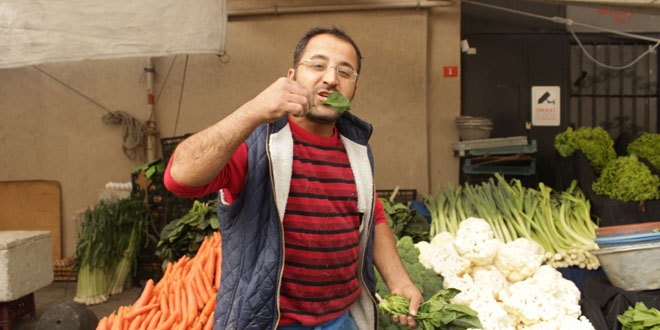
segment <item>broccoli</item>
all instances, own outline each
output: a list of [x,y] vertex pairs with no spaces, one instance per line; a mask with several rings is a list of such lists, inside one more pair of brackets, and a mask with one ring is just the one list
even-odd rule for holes
[[636,156],[633,155],[629,156],[621,156],[610,162],[603,170],[600,177],[592,184],[593,191],[597,194],[606,196],[613,199],[625,202],[638,202],[660,198],[660,178],[656,175],[652,174],[650,170],[644,163],[640,162]]
[[614,147],[614,142],[610,135],[601,127],[580,127],[575,130],[570,126],[563,132],[556,135],[554,144],[555,148],[562,157],[570,157],[575,151],[580,151],[584,154],[597,175],[599,175],[602,170],[609,162],[617,157]]
[[627,147],[627,151],[629,155],[634,155],[638,157],[647,159],[655,168],[660,170],[660,134],[656,133],[643,133],[642,135],[630,143]]

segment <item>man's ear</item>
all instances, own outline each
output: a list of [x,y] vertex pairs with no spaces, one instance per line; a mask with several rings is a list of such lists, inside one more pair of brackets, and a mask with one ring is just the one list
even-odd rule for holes
[[295,69],[291,68],[290,68],[287,73],[287,77],[288,79],[295,80],[294,78],[295,76]]

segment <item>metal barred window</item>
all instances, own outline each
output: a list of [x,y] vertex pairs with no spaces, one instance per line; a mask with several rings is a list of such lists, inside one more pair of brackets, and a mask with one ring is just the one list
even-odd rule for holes
[[[571,44],[570,67],[571,86],[570,103],[567,116],[569,124],[577,127],[584,126],[601,126],[607,129],[612,137],[616,138],[628,132],[634,136],[642,132],[659,133],[658,104],[658,56],[656,52],[652,52],[642,57],[632,65],[620,70],[609,68],[626,66],[634,61],[655,44],[644,41],[599,41],[588,43],[583,41],[582,46],[589,53],[585,53],[579,44]],[[588,54],[600,62],[608,66],[601,66],[589,59]]]

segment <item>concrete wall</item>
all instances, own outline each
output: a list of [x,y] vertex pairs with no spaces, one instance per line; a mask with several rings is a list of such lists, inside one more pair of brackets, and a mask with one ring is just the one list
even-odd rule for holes
[[[453,156],[451,144],[459,139],[453,120],[460,112],[460,77],[443,77],[443,66],[460,66],[460,3],[429,9],[364,10],[335,12],[244,16],[230,17],[227,29],[227,58],[212,55],[176,56],[154,58],[155,75],[154,86],[156,117],[160,137],[166,138],[196,132],[226,115],[285,73],[292,64],[292,52],[296,42],[309,27],[336,25],[346,30],[358,42],[364,56],[363,67],[351,111],[376,126],[372,141],[376,162],[376,189],[412,188],[421,193],[434,193],[449,182],[458,182],[459,170],[458,159]],[[122,126],[105,124],[102,119],[108,112],[123,111],[144,122],[148,116],[144,70],[146,58],[60,63],[13,69],[0,70],[0,180],[57,180],[62,186],[62,244],[64,257],[73,255],[77,239],[76,212],[96,203],[107,182],[128,182],[134,168],[144,163],[146,158],[129,159],[122,150]]]

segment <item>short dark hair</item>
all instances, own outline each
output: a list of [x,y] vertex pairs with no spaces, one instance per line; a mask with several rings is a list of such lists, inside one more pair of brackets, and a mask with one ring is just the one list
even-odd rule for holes
[[361,68],[361,64],[362,56],[358,46],[351,37],[339,28],[333,26],[332,28],[316,27],[312,28],[301,38],[296,47],[293,54],[293,66],[294,68],[298,65],[301,60],[302,54],[306,48],[310,39],[318,35],[325,34],[329,34],[338,38],[345,41],[349,42],[353,47],[357,55],[358,66],[355,70],[359,73]]

